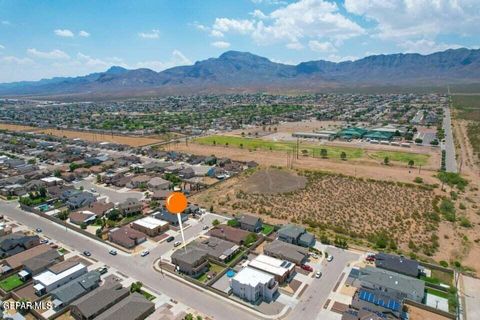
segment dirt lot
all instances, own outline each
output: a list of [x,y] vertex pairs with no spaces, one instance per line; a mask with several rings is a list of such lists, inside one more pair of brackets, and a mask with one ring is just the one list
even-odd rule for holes
[[34,132],[53,135],[59,137],[66,137],[71,139],[78,138],[93,142],[109,142],[128,145],[134,147],[142,146],[150,144],[157,143],[164,140],[160,137],[142,137],[126,136],[102,134],[89,132],[74,131],[68,130],[46,129],[39,128],[35,127],[11,125],[7,124],[0,124],[0,129],[4,129],[14,131]]
[[[436,183],[439,181],[432,177],[439,166],[432,165],[432,170],[423,168],[419,172],[419,168],[415,168],[411,169],[404,165],[392,165],[386,166],[382,164],[382,161],[370,159],[366,160],[349,160],[345,161],[329,159],[323,159],[308,157],[301,157],[293,161],[293,168],[320,170],[341,173],[352,176],[385,180],[408,182],[412,182],[415,177],[422,177],[425,182],[430,183]],[[188,146],[184,144],[169,145],[168,150],[175,150],[195,154],[208,156],[213,154],[219,157],[228,157],[235,160],[244,161],[254,161],[266,167],[275,166],[287,166],[288,156],[286,152],[261,150],[253,151],[231,147],[219,146],[206,146],[193,143],[189,143]]]
[[[269,222],[280,223],[293,222],[313,226],[318,230],[327,229],[364,239],[381,231],[388,231],[399,245],[406,247],[410,239],[419,245],[430,243],[430,238],[434,231],[429,220],[427,213],[431,211],[434,192],[416,187],[407,187],[390,182],[361,179],[334,174],[327,174],[318,172],[305,174],[308,181],[306,187],[285,193],[268,194],[248,192],[259,187],[258,179],[262,177],[268,177],[269,171],[261,169],[259,173],[237,177],[193,197],[193,201],[202,205],[212,205],[216,211],[233,212],[237,213],[248,212],[259,215]],[[287,175],[291,175],[290,179],[296,179],[296,172],[285,171],[283,179],[287,179]]]
[[283,193],[295,191],[304,188],[307,182],[306,178],[295,174],[285,170],[273,169],[268,168],[265,170],[257,171],[247,179],[246,183],[243,186],[245,192],[250,193],[268,194],[275,193]]
[[408,319],[413,320],[449,320],[450,318],[442,316],[438,314],[416,307],[408,305],[408,311],[410,318]]

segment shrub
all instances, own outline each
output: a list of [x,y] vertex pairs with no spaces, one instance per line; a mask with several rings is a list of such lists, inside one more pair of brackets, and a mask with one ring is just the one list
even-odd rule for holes
[[448,263],[447,261],[443,260],[442,259],[439,263],[441,266],[447,268],[449,264]]
[[228,226],[235,227],[239,227],[240,224],[238,220],[236,219],[232,219],[228,221],[227,224]]
[[423,183],[423,179],[420,177],[416,177],[414,180],[415,183],[419,183],[419,184]]

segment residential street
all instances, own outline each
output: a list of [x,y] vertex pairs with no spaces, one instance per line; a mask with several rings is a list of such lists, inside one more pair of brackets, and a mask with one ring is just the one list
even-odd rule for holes
[[451,117],[449,108],[444,108],[445,113],[443,121],[443,127],[445,131],[445,141],[444,146],[446,153],[446,164],[445,162],[447,172],[456,172],[458,171],[456,159],[456,155],[451,123]]
[[462,293],[465,298],[465,304],[463,307],[466,312],[466,320],[480,319],[480,280],[470,277],[462,276],[464,293]]
[[[219,298],[208,293],[203,293],[197,289],[166,276],[160,274],[153,270],[153,261],[158,257],[159,253],[168,251],[169,244],[160,245],[148,256],[144,258],[130,256],[121,252],[116,256],[112,256],[107,251],[113,248],[70,230],[30,213],[20,210],[15,202],[0,201],[0,212],[9,217],[32,228],[41,228],[44,234],[80,252],[87,250],[91,252],[93,258],[97,259],[127,275],[132,277],[144,283],[149,288],[158,293],[162,293],[197,310],[214,319],[259,319],[238,306],[228,303],[219,303]],[[199,233],[204,223],[198,223],[195,227],[191,227],[186,232],[186,237]]]
[[296,307],[289,315],[287,318],[291,320],[303,319],[304,320],[312,320],[316,319],[323,307],[329,295],[335,286],[346,265],[351,261],[358,260],[359,255],[354,253],[333,247],[328,247],[328,254],[334,256],[333,261],[325,263],[322,269],[322,277],[319,279],[315,279],[303,294],[298,305]]

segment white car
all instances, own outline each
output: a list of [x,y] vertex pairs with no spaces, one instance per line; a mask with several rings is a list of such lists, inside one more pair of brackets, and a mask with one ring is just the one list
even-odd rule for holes
[[333,256],[331,254],[327,259],[328,262],[331,262],[333,260]]
[[209,229],[209,227],[210,226],[206,225],[205,226],[204,225],[202,229],[205,230]]
[[148,250],[144,250],[143,252],[142,250],[141,256],[143,257],[147,256],[150,252]]
[[117,251],[113,249],[109,251],[110,254],[115,256],[116,254],[117,256]]
[[177,241],[174,243],[174,247],[177,247],[181,245],[181,242],[179,241]]
[[315,274],[316,279],[317,278],[320,278],[322,276],[322,272],[321,271],[317,271]]

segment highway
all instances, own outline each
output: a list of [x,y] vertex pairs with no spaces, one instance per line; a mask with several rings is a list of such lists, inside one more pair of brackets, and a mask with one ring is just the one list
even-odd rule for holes
[[446,157],[445,162],[447,172],[458,172],[456,158],[455,146],[454,143],[451,122],[450,108],[444,108],[443,128],[445,132],[445,138],[444,149],[446,152]]
[[[138,256],[132,256],[119,252],[117,256],[110,255],[108,251],[113,248],[98,241],[91,239],[36,215],[22,210],[18,207],[16,202],[7,202],[0,200],[0,213],[34,229],[40,227],[45,235],[66,245],[80,252],[87,250],[91,252],[92,257],[141,282],[146,286],[157,293],[162,293],[214,319],[243,319],[247,320],[260,318],[248,312],[243,308],[231,303],[219,303],[219,297],[201,291],[183,283],[154,271],[152,262],[159,257],[159,253],[168,251],[171,244],[162,244],[152,251],[149,256],[142,258]],[[198,224],[186,230],[186,237],[200,233],[203,223]]]

